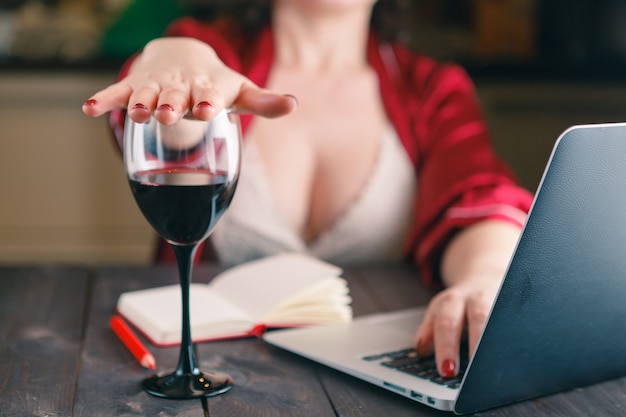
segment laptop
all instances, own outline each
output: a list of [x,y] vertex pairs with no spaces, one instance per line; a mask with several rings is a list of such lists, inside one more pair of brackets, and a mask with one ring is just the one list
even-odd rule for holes
[[423,309],[417,309],[357,317],[350,323],[326,326],[279,330],[267,333],[264,338],[267,342],[435,408],[465,414],[588,385],[626,375],[626,123],[573,126],[565,131],[557,140],[536,194],[531,210],[475,353],[460,378],[450,383],[432,374],[420,375],[420,365],[410,352]]

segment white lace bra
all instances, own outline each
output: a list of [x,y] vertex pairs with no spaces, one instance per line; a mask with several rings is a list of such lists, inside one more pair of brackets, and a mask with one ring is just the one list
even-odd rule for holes
[[282,252],[301,252],[335,263],[344,265],[375,262],[396,261],[402,257],[402,249],[412,220],[416,193],[416,180],[413,166],[393,129],[389,127],[382,140],[378,159],[370,177],[361,192],[344,213],[312,243],[307,244],[289,225],[276,206],[259,155],[253,142],[244,142],[242,166],[238,187],[230,207],[212,234],[212,241],[219,260],[228,264],[238,263]]

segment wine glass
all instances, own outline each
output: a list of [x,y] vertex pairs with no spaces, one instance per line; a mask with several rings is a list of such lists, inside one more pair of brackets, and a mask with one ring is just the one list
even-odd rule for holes
[[189,293],[194,256],[199,244],[209,236],[216,224],[228,207],[235,191],[240,169],[241,133],[238,114],[229,110],[223,110],[209,121],[198,120],[189,115],[172,125],[162,125],[153,115],[147,123],[136,123],[127,116],[124,133],[124,163],[132,193],[144,216],[155,230],[172,246],[177,260],[182,296],[182,330],[179,361],[175,371],[165,374],[156,374],[144,380],[142,384],[144,390],[150,394],[161,397],[179,399],[210,397],[228,391],[232,386],[232,379],[227,375],[216,372],[201,372],[197,366],[191,332],[190,319]]

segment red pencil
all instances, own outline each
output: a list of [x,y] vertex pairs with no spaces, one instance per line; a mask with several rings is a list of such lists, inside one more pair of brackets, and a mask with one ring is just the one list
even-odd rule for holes
[[120,316],[114,315],[110,321],[110,327],[122,342],[143,367],[153,370],[156,370],[156,362],[154,357],[131,330]]

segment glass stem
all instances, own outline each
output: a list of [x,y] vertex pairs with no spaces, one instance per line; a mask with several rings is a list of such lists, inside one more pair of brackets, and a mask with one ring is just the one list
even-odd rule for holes
[[197,245],[171,245],[175,253],[179,272],[182,297],[182,330],[179,362],[176,371],[178,375],[200,374],[199,368],[197,367],[194,349],[192,341],[190,319],[190,286],[192,274],[193,260]]

